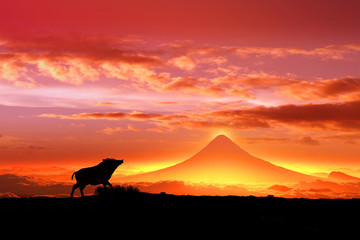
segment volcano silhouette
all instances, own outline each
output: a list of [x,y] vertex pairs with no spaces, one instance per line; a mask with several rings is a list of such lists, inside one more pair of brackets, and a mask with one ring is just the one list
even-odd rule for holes
[[290,170],[273,164],[267,161],[254,157],[245,151],[224,135],[219,135],[214,139],[204,148],[199,152],[187,160],[173,166],[150,172],[127,177],[127,180],[138,181],[147,181],[178,180],[195,182],[236,184],[237,183],[278,183],[306,181],[315,179],[315,177]]

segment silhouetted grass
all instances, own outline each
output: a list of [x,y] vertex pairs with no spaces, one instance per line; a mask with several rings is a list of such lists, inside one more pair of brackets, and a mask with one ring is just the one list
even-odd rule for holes
[[141,196],[146,194],[148,193],[141,192],[138,188],[131,185],[124,186],[116,185],[112,188],[97,187],[95,190],[95,194],[102,197],[134,197]]

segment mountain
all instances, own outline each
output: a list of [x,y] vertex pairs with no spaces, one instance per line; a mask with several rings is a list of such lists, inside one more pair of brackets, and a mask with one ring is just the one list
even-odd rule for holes
[[360,178],[355,177],[351,176],[339,171],[333,171],[329,174],[328,179],[331,180],[339,182],[360,182]]
[[126,178],[127,181],[147,181],[176,180],[210,183],[225,183],[229,184],[244,183],[253,183],[257,184],[268,183],[278,183],[306,181],[310,181],[317,178],[297,172],[273,164],[269,162],[255,157],[246,152],[227,137],[223,135],[219,135],[214,139],[204,148],[199,152],[187,160],[173,166],[159,170],[127,177]]

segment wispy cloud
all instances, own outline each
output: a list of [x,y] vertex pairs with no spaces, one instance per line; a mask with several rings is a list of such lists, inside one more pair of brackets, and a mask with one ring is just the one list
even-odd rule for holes
[[[155,44],[143,40],[133,41],[133,37],[104,34],[85,35],[81,34],[57,33],[59,34],[42,34],[35,36],[27,36],[3,35],[0,40],[0,79],[8,81],[22,87],[34,87],[38,85],[46,85],[53,80],[68,84],[81,86],[87,82],[102,82],[106,86],[104,79],[113,79],[118,80],[106,87],[113,88],[125,87],[134,91],[177,92],[181,94],[203,95],[216,97],[233,96],[249,99],[256,99],[258,90],[274,91],[285,96],[290,96],[299,100],[307,100],[315,98],[324,98],[333,100],[337,97],[343,99],[350,98],[354,100],[354,93],[358,93],[358,79],[353,77],[313,80],[299,80],[293,75],[269,73],[259,70],[253,71],[234,63],[234,58],[246,58],[263,59],[260,57],[285,58],[291,56],[311,57],[323,60],[349,60],[348,56],[360,53],[360,44],[332,45],[311,49],[247,46],[233,46],[197,45],[193,43],[173,44],[169,43]],[[307,89],[302,92],[298,89]],[[42,79],[40,84],[38,79]]]
[[344,78],[322,79],[315,81],[292,81],[285,85],[280,86],[277,90],[278,93],[283,94],[289,97],[298,99],[299,100],[313,101],[326,100],[330,100],[334,101],[338,100],[343,101],[352,101],[360,99],[360,79],[353,77],[348,77]]
[[30,36],[7,36],[1,38],[0,67],[0,74],[1,78],[20,84],[30,83],[35,84],[31,76],[36,75],[45,76],[63,82],[76,85],[81,85],[85,81],[96,81],[102,76],[122,78],[128,79],[129,77],[138,78],[145,74],[145,77],[155,74],[148,68],[161,65],[163,61],[158,57],[149,53],[144,49],[131,49],[128,38],[112,35],[90,35],[66,34],[48,35],[44,34],[36,37]]
[[[120,112],[110,112],[102,113],[98,112],[92,113],[82,113],[69,115],[51,114],[41,114],[37,117],[68,119],[76,120],[99,119],[115,120],[126,119],[137,121],[150,121],[152,124],[162,128],[175,129],[181,128],[196,129],[226,128],[241,129],[266,128],[275,128],[282,124],[282,126],[293,126],[302,128],[319,129],[327,129],[343,131],[356,131],[360,130],[360,117],[357,110],[360,109],[360,102],[335,103],[313,104],[295,105],[291,104],[274,107],[268,107],[260,106],[244,108],[236,110],[221,110],[208,112],[192,113],[183,113],[163,114],[152,112],[145,113],[141,112],[132,112],[128,113]],[[308,137],[304,137],[297,140],[300,143],[316,145],[318,141]],[[124,130],[120,128],[114,130],[115,132]],[[104,132],[110,132],[110,128]]]

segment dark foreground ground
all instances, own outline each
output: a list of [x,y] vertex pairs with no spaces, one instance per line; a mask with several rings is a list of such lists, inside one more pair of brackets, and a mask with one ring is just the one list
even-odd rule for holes
[[142,239],[146,238],[179,239],[184,237],[192,239],[198,238],[202,239],[220,237],[224,239],[246,239],[250,237],[278,236],[282,235],[291,239],[299,237],[338,234],[358,237],[360,226],[360,199],[339,200],[320,199],[316,200],[306,199],[289,199],[270,197],[250,197],[227,196],[223,197],[211,196],[177,196],[165,194],[156,194],[137,193],[133,194],[104,194],[100,196],[91,196],[83,198],[51,198],[41,197],[35,198],[1,199],[0,203],[3,234],[8,228],[17,227],[15,233],[26,233],[29,237],[33,234],[37,236],[52,233],[51,237],[72,236],[76,235],[80,236],[98,234],[121,235],[123,239]]

